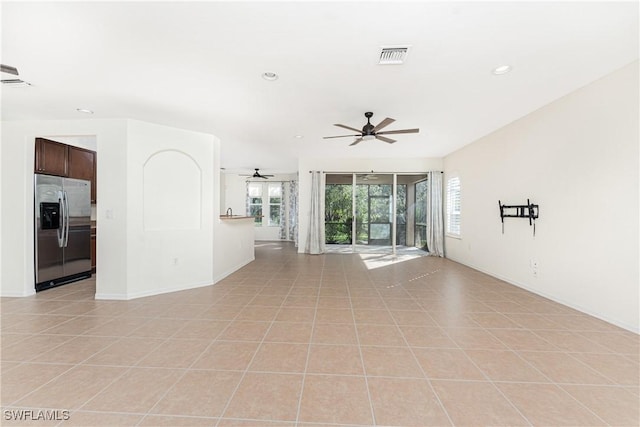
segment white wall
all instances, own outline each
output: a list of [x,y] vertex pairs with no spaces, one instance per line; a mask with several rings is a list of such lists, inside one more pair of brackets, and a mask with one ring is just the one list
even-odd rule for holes
[[[214,283],[219,281],[233,272],[255,259],[254,237],[255,238],[253,221],[248,219],[236,220],[222,220],[218,217],[226,212],[227,203],[224,199],[224,190],[214,192],[214,206],[219,207],[214,214],[214,278]],[[221,176],[220,169],[220,145],[218,141],[214,147],[214,176]],[[232,205],[235,214],[244,214],[245,208],[243,204],[241,209],[236,210],[236,205]],[[223,180],[227,183],[231,174],[227,174]]]
[[83,148],[97,152],[97,140],[95,135],[79,135],[71,136],[49,135],[43,135],[44,138],[54,141],[77,147]]
[[[127,130],[126,171],[128,184],[127,189],[127,289],[125,295],[98,293],[95,298],[122,298],[127,299],[209,285],[213,283],[213,222],[215,213],[214,204],[214,194],[220,185],[214,175],[214,136],[132,120],[127,120]],[[154,210],[154,206],[164,209],[168,216]]]
[[[8,210],[4,209],[0,225],[2,248],[2,269],[0,273],[0,295],[5,296],[25,296],[35,293],[34,279],[33,178],[35,138],[54,135],[95,135],[100,156],[97,181],[100,226],[97,231],[97,259],[98,267],[97,292],[112,294],[123,294],[126,290],[127,251],[123,245],[126,240],[126,193],[127,189],[126,156],[127,126],[125,120],[75,120],[71,121],[23,121],[2,123],[1,165],[2,185],[2,206],[13,206]],[[111,219],[105,219],[107,209],[115,213]]]
[[[461,239],[446,238],[447,257],[630,330],[639,331],[639,234],[638,219],[639,147],[638,66],[636,62],[558,100],[444,158],[445,178],[458,173],[461,181]],[[525,204],[527,198],[541,207],[535,239],[526,219],[506,219],[502,235],[497,201],[508,204]],[[530,266],[530,260],[537,260],[539,267],[535,277]]]
[[299,158],[299,215],[298,222],[299,238],[298,251],[303,254],[306,244],[309,223],[310,207],[311,175],[308,171],[317,170],[327,172],[366,172],[373,171],[381,173],[387,172],[410,173],[421,173],[433,170],[443,170],[443,164],[442,159],[430,158],[418,158],[388,159],[380,158],[362,159],[344,158],[340,159],[332,158]]

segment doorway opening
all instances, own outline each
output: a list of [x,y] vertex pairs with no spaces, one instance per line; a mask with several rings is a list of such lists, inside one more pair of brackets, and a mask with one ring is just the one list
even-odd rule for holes
[[426,192],[426,174],[374,173],[348,173],[332,174],[328,173],[326,177],[325,196],[325,241],[329,252],[360,253],[381,253],[388,254],[421,252],[425,250],[427,201]]

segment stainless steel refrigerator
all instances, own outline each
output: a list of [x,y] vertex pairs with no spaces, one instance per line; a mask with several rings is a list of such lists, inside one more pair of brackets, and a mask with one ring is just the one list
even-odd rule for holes
[[90,181],[39,174],[35,174],[35,274],[36,292],[85,278],[91,277],[91,226]]

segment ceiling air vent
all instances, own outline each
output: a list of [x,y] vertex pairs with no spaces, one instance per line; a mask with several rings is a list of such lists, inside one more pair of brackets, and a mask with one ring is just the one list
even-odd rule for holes
[[26,87],[31,86],[31,84],[25,81],[18,79],[3,79],[1,80],[0,80],[3,86],[8,87]]
[[17,68],[15,67],[3,64],[0,64],[0,72],[9,74],[17,76],[19,75]]
[[27,87],[32,85],[18,78],[19,74],[17,68],[15,67],[3,64],[0,64],[0,74],[1,78],[0,81],[3,86],[10,87]]
[[406,58],[408,52],[409,46],[405,46],[403,47],[383,47],[380,52],[379,61],[379,65],[396,65],[403,64]]

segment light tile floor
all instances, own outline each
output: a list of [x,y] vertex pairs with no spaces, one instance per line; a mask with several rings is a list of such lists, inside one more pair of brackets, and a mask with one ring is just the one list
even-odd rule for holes
[[[376,267],[356,255],[305,256],[297,254],[291,244],[268,244],[258,247],[255,261],[214,286],[129,301],[94,301],[95,282],[89,280],[52,289],[27,298],[1,299],[2,355],[1,403],[3,425],[116,426],[188,426],[452,425],[639,426],[639,336],[445,259],[422,257]],[[7,419],[26,410],[69,410],[70,420],[22,422]]]

